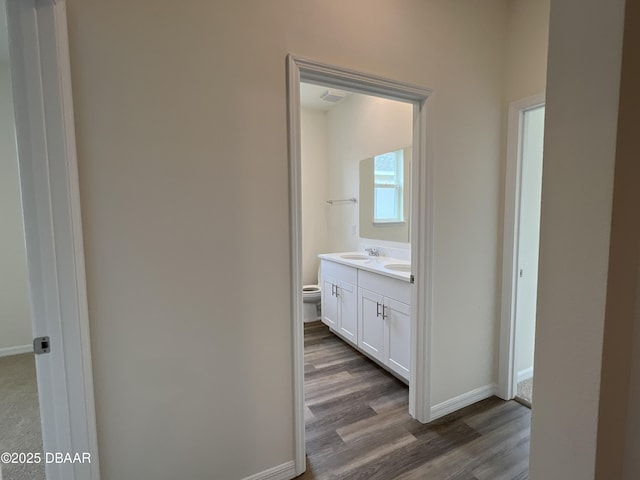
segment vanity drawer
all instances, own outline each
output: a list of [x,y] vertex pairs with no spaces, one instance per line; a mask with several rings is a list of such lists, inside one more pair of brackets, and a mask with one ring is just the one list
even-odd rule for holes
[[407,304],[411,304],[411,284],[402,280],[393,278],[383,275],[362,270],[358,270],[358,286],[367,290],[381,294]]
[[356,268],[323,259],[321,261],[321,274],[323,277],[327,276],[334,277],[340,280],[356,285],[358,277],[357,269]]

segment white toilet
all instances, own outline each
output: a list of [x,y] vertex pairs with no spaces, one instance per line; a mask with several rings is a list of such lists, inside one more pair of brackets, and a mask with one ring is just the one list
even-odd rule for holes
[[319,285],[320,283],[320,270],[318,270],[318,285],[303,285],[303,315],[304,323],[316,321],[321,319],[321,289]]

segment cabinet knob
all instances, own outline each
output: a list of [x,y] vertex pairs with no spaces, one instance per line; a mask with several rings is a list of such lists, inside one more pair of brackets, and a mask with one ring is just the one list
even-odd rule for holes
[[375,302],[377,303],[376,316],[377,317],[381,316],[380,315],[380,304],[379,302]]
[[388,314],[387,316],[386,312],[385,308],[389,308],[387,306],[383,305],[382,306],[382,318],[384,319],[388,318]]

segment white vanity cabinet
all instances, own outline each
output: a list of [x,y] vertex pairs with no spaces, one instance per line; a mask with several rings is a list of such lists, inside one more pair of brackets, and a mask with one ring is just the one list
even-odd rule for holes
[[336,253],[334,254],[321,254],[322,296],[322,320],[332,331],[399,377],[409,380],[411,339],[411,287],[409,271],[388,267],[409,264],[400,260],[371,258],[358,253]]
[[322,321],[332,329],[341,334],[341,336],[355,345],[358,345],[358,316],[357,312],[358,300],[357,282],[358,272],[356,268],[351,267],[325,260],[321,260],[322,284]]
[[411,295],[410,284],[404,281],[365,271],[359,270],[358,278],[358,347],[372,357],[380,362],[405,379],[409,379],[410,357],[410,350],[411,346],[410,337],[411,324],[410,319],[410,301]]

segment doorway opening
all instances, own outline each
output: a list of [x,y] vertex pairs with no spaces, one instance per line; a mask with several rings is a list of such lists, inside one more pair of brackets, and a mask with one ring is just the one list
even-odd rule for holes
[[500,357],[500,392],[503,399],[515,399],[531,408],[533,399],[534,356],[541,201],[545,106],[543,95],[536,95],[510,104],[507,156],[507,177],[505,203],[505,224],[503,271],[503,296]]
[[[27,263],[17,155],[15,125],[11,83],[11,74],[8,51],[5,47],[8,43],[4,5],[1,5],[0,12],[0,228],[0,452],[42,452],[42,436],[34,353],[32,343],[33,335],[27,273]],[[44,463],[13,463],[7,462],[0,466],[3,478],[45,480]]]
[[[326,450],[344,443],[344,451],[362,449],[362,431],[368,431],[367,439],[389,436],[389,432],[377,431],[374,425],[397,410],[399,419],[407,417],[410,362],[410,298],[411,294],[410,273],[411,244],[410,240],[411,174],[413,106],[409,103],[302,82],[300,86],[302,209],[302,247],[306,433],[307,473],[315,475],[334,474],[346,466],[324,460]],[[388,270],[388,265],[405,267],[406,271]]]
[[[347,251],[336,252],[333,258],[322,258],[330,263],[323,273],[321,282],[323,315],[336,318],[335,331],[356,347],[360,343],[358,329],[362,330],[362,312],[363,292],[373,287],[358,281],[375,281],[373,272],[360,273],[362,269],[348,266],[349,261],[363,262],[377,261],[381,255],[402,253],[393,249],[402,244],[411,244],[410,258],[388,265],[387,274],[406,277],[407,287],[403,313],[407,318],[406,334],[409,338],[409,351],[403,350],[404,359],[390,357],[388,336],[384,341],[384,357],[377,358],[372,352],[362,349],[369,357],[375,359],[397,374],[402,362],[406,368],[405,377],[409,385],[408,412],[421,423],[430,420],[429,373],[430,312],[427,306],[431,304],[432,236],[431,166],[428,160],[426,137],[426,104],[431,91],[425,88],[291,56],[287,58],[290,179],[290,200],[294,374],[294,410],[296,457],[296,473],[301,474],[305,469],[305,416],[311,412],[305,408],[304,383],[304,333],[303,284],[314,280],[313,267],[303,273],[302,209],[301,108],[300,83],[322,87],[323,94],[339,96],[343,93],[378,99],[409,104],[411,120],[410,145],[403,141],[386,149],[355,153],[351,159],[351,180],[359,187],[359,178],[370,170],[371,201],[362,205],[362,194],[358,187],[357,193],[342,191],[335,197],[325,198],[321,208],[334,208],[335,217],[342,215],[347,237],[352,238],[344,244]],[[392,240],[358,241],[358,233],[369,227],[360,222],[365,217],[370,225],[375,223],[376,204],[379,216],[387,216],[387,227],[398,227],[407,222],[404,243]],[[374,319],[387,318],[399,311],[392,295],[385,301],[386,286],[381,293],[370,314]],[[380,190],[376,192],[376,157],[386,156],[380,162]],[[376,203],[376,193],[379,201],[396,198],[395,203]],[[368,207],[371,202],[371,215],[360,210]],[[405,198],[402,193],[410,187],[410,195]],[[408,185],[405,179],[404,168],[408,170]],[[350,318],[343,325],[342,316]],[[403,182],[401,187],[398,181],[402,176]],[[331,317],[324,322],[331,325]],[[384,268],[385,262],[377,266]]]
[[[99,479],[99,469],[83,245],[71,86],[65,2],[40,2],[36,0],[6,0],[6,25],[9,43],[0,47],[5,48],[7,62],[10,66],[15,129],[14,141],[17,147],[21,203],[29,289],[29,307],[35,359],[35,368],[42,440],[41,451],[24,451],[31,446],[23,445],[11,458],[11,467],[36,463],[42,466],[47,480],[67,479],[72,480]],[[81,456],[80,462],[55,462],[50,455]],[[0,7],[4,12],[5,2],[0,0]],[[35,478],[30,471],[24,478]]]

